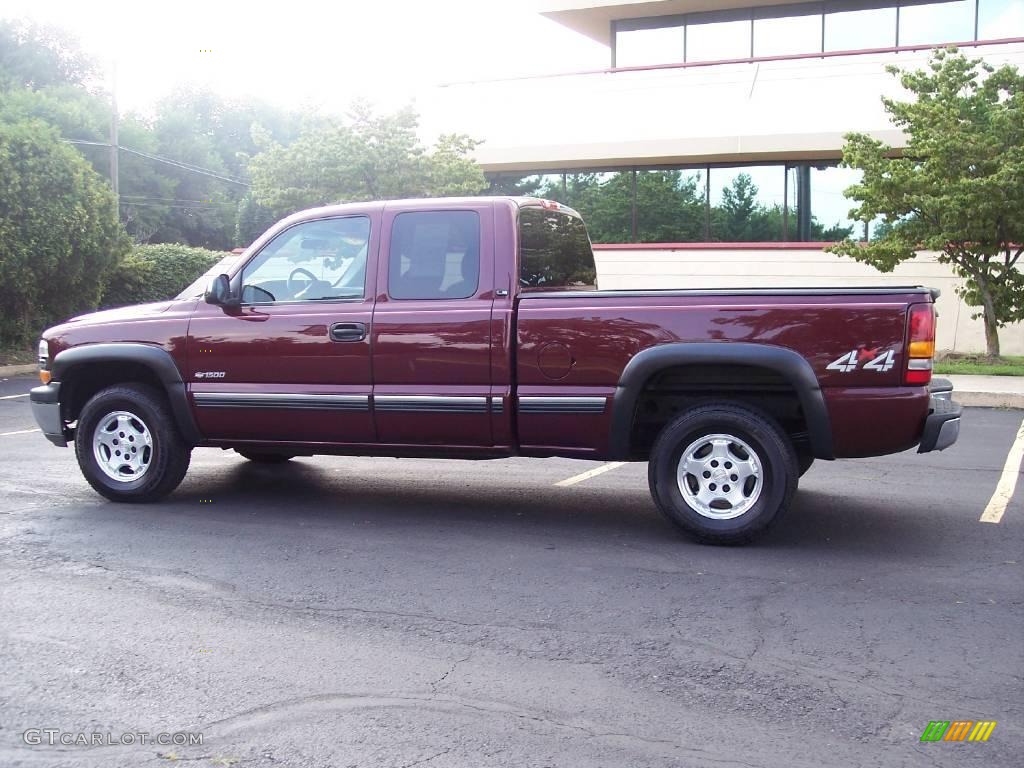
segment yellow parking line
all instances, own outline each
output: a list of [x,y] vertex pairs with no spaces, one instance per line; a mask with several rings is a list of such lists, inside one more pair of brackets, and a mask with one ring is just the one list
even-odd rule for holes
[[37,428],[35,429],[30,429],[15,431],[10,432],[0,433],[0,436],[8,436],[15,435],[32,433],[42,431]]
[[992,523],[999,523],[1014,493],[1019,475],[1022,461],[1024,457],[1024,421],[1022,421],[1021,426],[1011,447],[995,491],[980,518],[979,522]]
[[579,483],[596,476],[623,466],[627,462],[609,462],[600,466],[556,483],[555,487],[568,487]]

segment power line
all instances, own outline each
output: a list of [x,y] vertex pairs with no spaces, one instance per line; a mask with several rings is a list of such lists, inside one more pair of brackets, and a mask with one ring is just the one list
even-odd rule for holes
[[237,201],[234,202],[230,201],[206,199],[191,199],[177,198],[161,197],[138,195],[121,195],[122,198],[143,201],[161,201],[179,203],[211,204],[214,205],[237,205]]
[[[117,149],[139,156],[220,180],[246,187],[252,187],[247,182],[220,174],[212,170],[174,160],[161,156],[132,149],[121,145]],[[100,142],[81,140],[63,139],[67,143],[91,146],[111,147],[110,142]]]
[[234,207],[234,204],[228,203],[201,204],[189,203],[173,203],[145,202],[130,200],[125,200],[121,199],[120,204],[124,206],[159,207],[170,208],[193,209],[207,209],[211,210],[217,207],[222,207],[227,206]]

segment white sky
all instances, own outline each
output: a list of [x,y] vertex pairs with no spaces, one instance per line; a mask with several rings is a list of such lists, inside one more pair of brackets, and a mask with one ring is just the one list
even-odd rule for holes
[[492,0],[332,0],[283,2],[206,0],[177,0],[165,3],[65,0],[2,0],[0,17],[28,18],[62,27],[78,37],[84,49],[98,58],[107,76],[113,59],[118,61],[118,99],[122,110],[143,112],[176,86],[188,83],[202,84],[228,96],[256,96],[278,106],[340,112],[356,96],[367,97],[386,110],[408,103],[421,88],[443,82],[594,68],[608,65],[608,49],[537,14],[536,0],[522,0],[514,4]]

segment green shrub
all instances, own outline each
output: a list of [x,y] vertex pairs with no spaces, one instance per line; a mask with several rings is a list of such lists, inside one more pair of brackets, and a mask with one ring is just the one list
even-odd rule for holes
[[136,245],[116,269],[112,271],[103,295],[102,306],[106,308],[171,299],[228,254],[177,244]]
[[109,186],[71,145],[62,144],[54,130],[37,120],[5,119],[0,119],[0,347],[28,345],[46,326],[96,306],[106,274],[128,248],[128,240],[118,222],[116,203]]

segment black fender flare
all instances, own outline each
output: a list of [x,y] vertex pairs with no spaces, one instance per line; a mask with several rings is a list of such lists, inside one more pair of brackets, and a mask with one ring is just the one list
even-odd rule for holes
[[776,372],[792,385],[797,394],[806,420],[811,447],[815,457],[828,460],[834,459],[831,425],[824,397],[818,380],[811,366],[803,356],[788,348],[771,345],[742,342],[678,342],[660,345],[643,350],[633,357],[622,372],[613,398],[609,452],[613,459],[628,459],[630,452],[630,439],[637,401],[644,385],[657,372],[669,367],[684,365],[727,364],[765,368]]
[[189,406],[187,388],[173,359],[167,351],[157,346],[141,343],[119,342],[90,344],[68,348],[58,353],[53,360],[51,370],[53,381],[60,382],[79,365],[101,363],[109,364],[126,363],[140,364],[151,370],[162,384],[168,399],[175,421],[184,440],[193,447],[203,441]]

